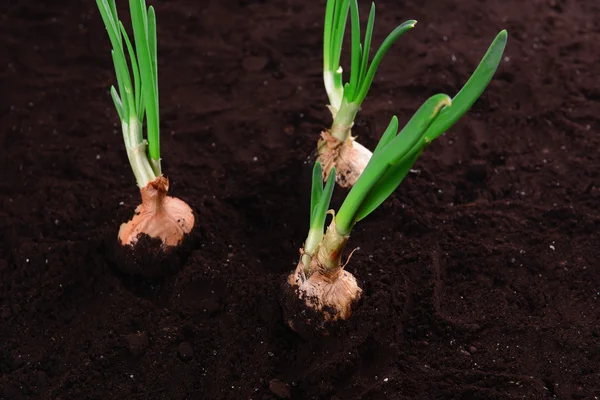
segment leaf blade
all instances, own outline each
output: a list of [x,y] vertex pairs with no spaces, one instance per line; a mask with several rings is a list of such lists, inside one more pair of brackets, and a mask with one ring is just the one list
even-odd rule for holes
[[355,218],[355,222],[362,220],[380,206],[395,190],[399,186],[410,171],[416,160],[420,154],[417,154],[404,162],[393,165],[387,170],[381,178],[381,184],[374,187],[357,212]]
[[[150,158],[156,161],[160,161],[160,138],[158,114],[156,87],[154,80],[155,75],[153,71],[148,40],[147,17],[144,0],[130,0],[130,10],[133,28],[136,51],[140,73],[142,89],[142,95],[144,99],[146,118],[146,127],[148,146],[148,151]],[[159,175],[161,171],[154,171]]]
[[345,95],[348,99],[352,99],[354,92],[358,90],[358,84],[360,77],[359,75],[361,66],[360,64],[362,56],[360,38],[360,24],[357,0],[351,0],[350,6],[351,22],[351,57],[350,78],[348,91],[345,90]]
[[125,121],[124,113],[123,104],[121,99],[115,87],[111,85],[110,93],[114,104],[118,114],[121,121]]
[[376,155],[392,141],[396,136],[398,132],[398,127],[399,125],[397,116],[393,116],[391,120],[379,141],[373,153],[372,158]]
[[[360,176],[344,201],[336,217],[336,223],[340,233],[349,234],[359,215],[363,218],[379,206],[393,191],[401,182],[403,178],[396,175],[386,175],[392,164],[401,162],[408,155],[412,154],[412,149],[419,144],[429,126],[444,106],[451,103],[450,97],[442,93],[431,97],[421,106],[405,126],[386,146],[374,153],[366,168]],[[389,185],[384,179],[395,179]],[[396,186],[391,187],[392,183]]]
[[507,41],[507,31],[503,29],[495,38],[476,69],[460,91],[454,97],[452,101],[452,105],[443,110],[439,116],[429,128],[432,134],[432,140],[446,131],[460,119],[471,107],[480,96],[488,85],[496,71],[501,61],[502,57]]
[[313,168],[312,177],[311,193],[310,212],[310,227],[313,223],[315,210],[321,199],[323,192],[322,167],[320,163],[316,162]]
[[364,45],[359,76],[359,80],[358,87],[362,86],[367,70],[369,63],[369,57],[373,31],[374,27],[375,11],[375,3],[372,3],[365,33]]
[[133,73],[133,84],[135,104],[135,112],[140,120],[139,116],[141,113],[141,107],[143,107],[141,92],[141,86],[139,68],[137,61],[135,52],[132,45],[124,26],[120,20],[119,23],[121,34],[125,42],[126,46],[129,56],[131,65],[131,69]]
[[388,50],[389,50],[395,41],[405,33],[416,25],[417,21],[415,20],[409,20],[404,22],[393,30],[386,38],[377,51],[368,69],[360,88],[354,97],[353,102],[362,103],[368,92],[373,81],[375,73]]
[[333,167],[329,175],[319,202],[315,210],[314,220],[312,222],[311,228],[320,228],[322,232],[324,228],[327,212],[328,211],[332,196],[335,185],[335,179],[336,171]]

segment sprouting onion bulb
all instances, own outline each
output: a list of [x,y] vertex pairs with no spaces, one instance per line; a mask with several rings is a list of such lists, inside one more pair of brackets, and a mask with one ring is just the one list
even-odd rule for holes
[[[346,187],[352,186],[365,168],[371,156],[371,152],[352,138],[351,132],[357,113],[371,86],[376,72],[384,56],[397,39],[417,24],[416,20],[409,20],[396,27],[385,39],[369,63],[369,59],[375,16],[375,3],[371,7],[363,42],[361,44],[361,32],[357,0],[328,0],[325,14],[323,52],[323,76],[324,84],[329,100],[328,106],[333,118],[333,122],[329,130],[322,132],[318,147],[319,159],[323,166],[323,176],[325,180],[332,168],[337,167],[337,180],[340,185]],[[344,83],[340,63],[344,33],[347,21],[350,12],[351,26],[351,59],[349,81]]]
[[322,166],[316,162],[313,172],[311,203],[310,227],[297,268],[288,278],[288,283],[305,302],[306,306],[321,312],[325,321],[331,320],[346,319],[352,314],[352,307],[360,297],[362,292],[354,276],[343,268],[342,255],[351,232],[357,222],[365,218],[385,201],[402,182],[425,147],[455,124],[468,110],[481,94],[490,81],[500,62],[507,40],[507,31],[500,31],[470,79],[453,99],[445,94],[437,94],[427,99],[399,133],[398,119],[394,116],[383,134],[367,166],[348,194],[337,213],[329,211],[334,216],[324,234],[327,211],[333,190],[336,169],[332,168],[324,188],[321,178]]
[[[115,0],[96,0],[112,46],[111,52],[117,80],[118,89],[112,86],[110,92],[117,112],[120,119],[127,155],[141,193],[142,203],[137,207],[133,220],[121,225],[118,237],[122,245],[132,245],[136,243],[140,234],[146,234],[153,238],[160,238],[164,247],[175,246],[181,243],[185,234],[190,232],[194,224],[194,218],[191,208],[183,201],[166,195],[169,187],[168,179],[162,176],[160,151],[159,108],[156,19],[153,7],[146,8],[145,0],[129,0],[134,42],[132,43],[123,24],[118,17]],[[146,135],[144,136],[144,121],[146,125]]]

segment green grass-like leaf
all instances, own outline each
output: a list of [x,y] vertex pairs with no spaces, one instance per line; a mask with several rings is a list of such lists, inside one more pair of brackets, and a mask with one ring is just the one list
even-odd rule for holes
[[442,134],[458,121],[471,107],[483,92],[491,80],[501,61],[507,42],[507,30],[502,30],[496,37],[488,49],[478,66],[462,89],[456,94],[452,100],[452,105],[444,109],[436,119],[429,129],[431,141]]
[[[450,104],[451,100],[447,95],[442,94],[433,96],[424,103],[398,135],[376,155],[375,163],[382,163],[382,172],[375,172],[381,174],[371,187],[359,206],[353,219],[355,223],[364,218],[381,205],[401,183],[428,142],[423,139],[426,131],[439,114],[443,107]],[[374,164],[373,170],[378,168]]]
[[125,112],[123,108],[123,104],[121,99],[115,87],[111,86],[110,92],[116,109],[120,119],[124,121],[124,116]]
[[336,226],[340,234],[349,234],[354,224],[371,213],[389,197],[406,176],[425,147],[447,130],[463,116],[486,88],[500,63],[507,39],[507,31],[501,31],[492,43],[473,74],[466,84],[453,99],[443,93],[430,97],[417,111],[400,133],[396,135],[398,123],[395,117],[390,122],[365,169],[347,196],[336,217]]
[[112,47],[112,57],[118,84],[120,98],[122,102],[122,111],[124,115],[129,116],[135,103],[129,71],[123,48],[121,34],[118,25],[118,18],[114,1],[102,0],[96,0],[97,5],[108,34]]
[[312,226],[314,219],[315,211],[322,197],[323,191],[322,168],[320,163],[316,162],[313,168],[312,179],[311,193],[310,214],[310,226]]
[[148,43],[150,54],[150,58],[152,66],[152,69],[154,73],[155,91],[157,95],[156,103],[157,111],[159,106],[158,95],[158,74],[157,51],[157,38],[156,17],[154,8],[151,5],[148,9]]
[[379,141],[372,155],[371,159],[379,154],[383,148],[384,148],[395,138],[398,131],[399,124],[397,116],[393,116],[391,120]]
[[144,0],[130,0],[130,10],[133,28],[136,50],[137,59],[140,71],[140,75],[143,100],[146,114],[147,130],[148,150],[150,157],[155,160],[160,160],[160,138],[158,109],[157,74],[154,67],[150,48],[152,43],[156,43],[156,37],[150,38],[150,33],[156,34],[155,25],[155,19],[150,24],[154,26],[149,30],[148,16]]
[[[148,141],[148,154],[154,160],[160,160],[159,108],[158,97],[157,50],[156,27],[156,16],[153,8],[146,9],[145,0],[129,0],[132,21],[134,42],[131,41],[123,24],[118,18],[115,0],[95,0],[107,31],[112,47],[112,56],[117,82],[117,89],[111,88],[111,96],[120,119],[128,124],[131,119],[136,119],[141,123],[146,122],[146,137]],[[143,133],[140,129],[140,136],[136,138],[137,143],[127,143],[130,147],[143,142]],[[126,56],[126,52],[129,59],[129,65]],[[161,171],[154,171],[159,175]]]
[[351,20],[351,56],[350,79],[345,90],[345,95],[348,99],[352,97],[352,93],[358,86],[360,78],[362,51],[360,26],[358,5],[356,0],[351,0],[350,6]]
[[[397,40],[405,33],[416,25],[417,21],[413,20],[409,20],[404,22],[393,30],[386,38],[377,51],[366,73],[360,77],[360,86],[355,88],[353,94],[351,101],[358,104],[362,104],[371,86],[377,70],[387,52],[395,42]],[[363,64],[368,65],[368,53],[366,53],[362,61]],[[372,16],[374,20],[374,6],[373,4],[372,12]],[[368,37],[369,45],[372,37]],[[366,33],[372,35],[372,27],[370,32]],[[364,41],[367,42],[367,37]]]
[[379,144],[365,169],[349,193],[341,207],[336,222],[340,231],[346,233],[359,220],[365,217],[374,210],[391,194],[404,178],[412,163],[406,168],[402,167],[407,161],[402,159],[408,154],[410,150],[418,144],[432,122],[439,113],[443,106],[450,104],[451,100],[447,95],[440,94],[431,97],[423,104],[403,129],[396,135],[397,130],[391,130],[398,126],[397,119],[393,117],[382,138],[387,144]]
[[[324,69],[327,89],[331,105],[337,108],[341,104],[334,104],[343,95],[347,102],[360,105],[366,96],[374,78],[375,73],[385,55],[393,43],[403,34],[415,25],[417,21],[411,20],[407,21],[400,25],[388,35],[376,53],[369,67],[369,60],[375,17],[375,4],[371,5],[367,26],[364,38],[364,46],[361,42],[360,18],[357,0],[328,0],[326,6],[324,36]],[[351,28],[351,51],[350,74],[348,82],[344,83],[341,72],[340,63],[344,35],[348,17],[350,12]]]
[[316,161],[313,171],[311,203],[310,229],[320,229],[321,233],[323,231],[327,213],[332,196],[335,183],[335,169],[333,167],[323,188],[322,175],[322,169],[320,163]]
[[362,56],[361,61],[361,65],[359,75],[360,78],[357,87],[359,87],[363,82],[367,70],[373,32],[375,16],[375,4],[372,2],[366,29]]
[[[119,20],[118,24],[119,23],[121,34],[125,42],[127,50],[129,55],[133,77],[134,96],[135,102],[135,107],[133,111],[140,121],[144,120],[139,115],[143,115],[144,105],[142,100],[141,91],[141,84],[139,68],[136,57],[135,52],[128,35],[123,24]],[[139,137],[140,141],[144,138],[140,138]]]

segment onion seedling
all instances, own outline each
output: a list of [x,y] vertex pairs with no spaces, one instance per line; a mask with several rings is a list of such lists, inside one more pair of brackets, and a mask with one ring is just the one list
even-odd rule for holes
[[[500,31],[473,74],[456,96],[451,99],[447,94],[437,94],[427,99],[399,133],[398,119],[394,116],[380,139],[367,166],[347,195],[337,213],[328,210],[337,170],[333,167],[324,187],[322,180],[322,168],[319,162],[315,164],[312,183],[310,227],[297,267],[288,279],[288,284],[305,305],[320,313],[325,321],[347,319],[352,314],[352,307],[361,296],[362,291],[353,275],[344,268],[341,258],[350,234],[356,223],[365,218],[385,201],[401,183],[426,146],[445,132],[465,114],[487,86],[500,63],[507,39],[507,31]],[[323,233],[328,212],[334,216],[324,234]],[[289,323],[294,328],[294,320]]]
[[[111,52],[117,80],[118,91],[113,85],[110,91],[117,112],[120,119],[127,155],[141,193],[142,203],[136,208],[134,217],[128,222],[121,225],[118,236],[122,245],[134,245],[141,234],[146,234],[152,238],[159,238],[164,248],[176,246],[182,242],[184,235],[192,230],[194,223],[194,216],[190,207],[180,199],[167,196],[169,185],[168,179],[162,175],[160,150],[159,105],[157,58],[156,16],[153,7],[146,8],[145,0],[133,0],[129,2],[133,32],[133,42],[131,41],[123,24],[118,17],[115,0],[96,0],[112,46]],[[146,134],[144,138],[143,129],[144,121],[146,125]],[[126,51],[129,59],[129,65],[126,56]]]
[[[331,168],[337,167],[337,180],[340,185],[346,187],[352,186],[363,171],[371,156],[371,152],[355,140],[351,133],[355,118],[372,84],[376,72],[384,56],[397,39],[417,24],[416,20],[409,20],[399,25],[386,37],[370,63],[369,59],[375,16],[375,3],[371,7],[363,42],[361,44],[361,32],[357,0],[328,0],[326,5],[323,47],[323,76],[324,84],[329,100],[328,106],[333,118],[333,122],[329,130],[322,132],[318,145],[319,160],[323,165],[323,176],[326,180]],[[351,57],[349,81],[344,83],[340,63],[344,33],[347,21],[350,12],[351,28]]]

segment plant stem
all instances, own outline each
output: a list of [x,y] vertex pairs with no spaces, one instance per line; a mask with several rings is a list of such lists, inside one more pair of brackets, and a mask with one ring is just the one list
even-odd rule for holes
[[301,258],[305,273],[308,273],[312,258],[314,256],[314,252],[323,238],[323,226],[317,226],[310,229],[306,240],[304,244],[303,253]]
[[335,114],[341,105],[343,97],[343,86],[339,80],[339,76],[340,72],[332,71],[328,69],[324,69],[323,74],[324,85],[329,98],[330,103],[330,107],[333,107],[335,111],[331,111],[335,118]]
[[162,175],[161,159],[154,159],[150,157],[149,160],[150,160],[150,164],[155,175],[158,176]]
[[127,155],[131,166],[135,176],[138,187],[143,188],[151,181],[158,177],[150,164],[147,154],[147,143],[142,139],[142,123],[135,117],[130,118],[129,123],[122,121],[122,128]]
[[331,272],[341,267],[341,259],[343,251],[350,236],[341,234],[337,231],[335,220],[332,220],[319,247],[315,256],[318,264],[325,268],[326,271]]
[[354,124],[354,120],[359,109],[359,104],[355,103],[350,103],[344,98],[337,113],[334,118],[330,133],[332,137],[333,137],[341,142],[345,142],[350,136],[351,129]]

